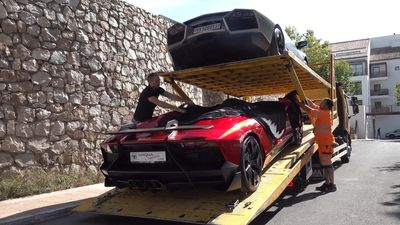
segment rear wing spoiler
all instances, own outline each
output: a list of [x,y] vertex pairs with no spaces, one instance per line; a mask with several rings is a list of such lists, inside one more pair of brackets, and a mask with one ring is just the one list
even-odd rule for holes
[[191,130],[206,129],[210,129],[214,126],[210,125],[184,125],[182,126],[178,126],[164,127],[148,128],[134,129],[130,129],[122,130],[114,132],[110,132],[107,134],[124,134],[143,133],[153,133],[162,131],[167,132],[179,130]]

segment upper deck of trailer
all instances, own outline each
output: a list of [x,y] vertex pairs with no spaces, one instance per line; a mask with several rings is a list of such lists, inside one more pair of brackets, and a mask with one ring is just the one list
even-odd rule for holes
[[307,97],[318,99],[329,97],[329,92],[331,85],[309,67],[297,58],[290,51],[285,54],[233,62],[202,67],[192,68],[183,70],[168,72],[161,75],[166,81],[177,81],[214,91],[237,97],[245,97],[278,94],[288,93],[296,88],[295,83],[292,82],[290,69],[293,68]]

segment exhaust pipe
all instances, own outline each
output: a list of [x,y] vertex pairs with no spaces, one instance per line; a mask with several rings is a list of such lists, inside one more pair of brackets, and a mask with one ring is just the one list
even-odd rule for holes
[[137,189],[144,190],[150,189],[151,190],[165,190],[166,188],[166,186],[161,182],[157,180],[130,180],[128,181],[129,187],[130,189],[137,190]]

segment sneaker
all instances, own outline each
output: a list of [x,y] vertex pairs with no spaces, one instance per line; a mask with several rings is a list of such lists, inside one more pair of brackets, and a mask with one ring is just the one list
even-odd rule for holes
[[320,186],[318,187],[316,187],[317,192],[318,191],[320,191],[325,192],[329,185],[330,184],[324,183]]
[[334,192],[338,189],[337,188],[335,184],[330,184],[328,185],[327,186],[327,187],[325,191],[328,192]]

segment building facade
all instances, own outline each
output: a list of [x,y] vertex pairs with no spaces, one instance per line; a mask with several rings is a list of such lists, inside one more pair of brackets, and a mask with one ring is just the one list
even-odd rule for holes
[[384,137],[386,133],[400,128],[400,115],[399,96],[397,96],[396,87],[400,86],[400,35],[395,35],[384,36],[367,39],[349,41],[336,43],[332,43],[330,46],[332,53],[335,54],[337,60],[343,60],[347,62],[351,65],[353,72],[351,80],[355,85],[354,95],[359,99],[359,105],[365,108],[366,119],[360,121],[353,119],[353,126],[357,130],[358,138],[375,138]]

